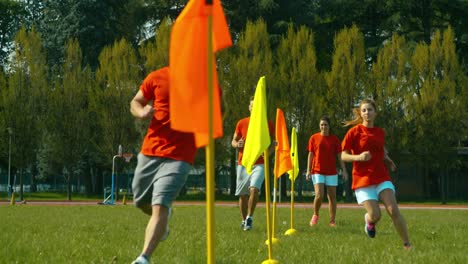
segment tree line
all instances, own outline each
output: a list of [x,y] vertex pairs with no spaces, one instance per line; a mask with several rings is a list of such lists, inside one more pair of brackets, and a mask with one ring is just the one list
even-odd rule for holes
[[[387,146],[395,162],[404,157],[437,170],[460,169],[464,166],[455,149],[467,143],[467,79],[457,46],[461,39],[450,26],[431,32],[429,42],[415,42],[404,35],[395,33],[378,45],[368,44],[367,32],[356,25],[345,26],[335,32],[327,53],[321,45],[323,36],[322,30],[292,21],[285,24],[284,33],[279,33],[271,18],[248,21],[242,26],[237,25],[232,14],[238,14],[226,4],[226,13],[231,16],[235,45],[219,54],[218,61],[219,80],[223,90],[223,117],[225,136],[216,142],[216,164],[232,166],[231,182],[235,182],[235,151],[229,146],[236,122],[249,114],[248,103],[259,77],[266,75],[269,116],[273,121],[277,106],[285,112],[288,128],[297,127],[300,164],[306,164],[306,147],[309,136],[318,130],[318,119],[325,114],[330,115],[333,132],[341,138],[347,130],[340,125],[342,121],[351,118],[352,110],[361,99],[369,97],[376,100],[379,112],[378,125],[387,130]],[[14,34],[8,61],[0,72],[0,128],[7,128],[0,139],[0,165],[6,168],[8,160],[8,132],[12,132],[12,164],[20,179],[25,172],[31,173],[35,183],[45,181],[54,175],[63,175],[69,187],[68,193],[71,199],[71,179],[78,176],[84,177],[87,192],[98,189],[93,186],[111,166],[111,159],[120,144],[124,147],[124,152],[138,153],[148,122],[134,120],[129,113],[129,103],[147,72],[168,64],[168,49],[171,17],[157,22],[155,37],[145,41],[123,35],[117,40],[101,35],[96,40],[103,47],[94,53],[90,51],[91,39],[84,41],[69,36],[62,41],[63,45],[50,46],[59,36],[39,31],[45,28],[25,25]],[[70,4],[76,8],[69,12],[67,19],[77,19],[87,1],[49,1],[58,5]],[[204,155],[199,152],[196,165],[204,165]],[[58,28],[67,29],[51,17],[47,18]],[[261,6],[258,10],[266,11],[269,6]],[[39,10],[49,10],[45,3]],[[83,36],[76,32],[70,35]],[[269,8],[278,8],[273,4]]]

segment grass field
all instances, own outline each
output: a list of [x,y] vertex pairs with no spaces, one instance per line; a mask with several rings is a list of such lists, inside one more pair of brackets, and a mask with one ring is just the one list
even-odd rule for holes
[[[289,208],[279,208],[276,236],[281,242],[273,247],[273,258],[283,263],[468,263],[468,210],[453,210],[401,209],[409,225],[410,236],[414,249],[405,252],[386,212],[377,228],[377,235],[375,239],[368,238],[363,231],[363,209],[338,209],[337,228],[328,228],[328,213],[324,207],[318,226],[312,228],[307,225],[311,214],[310,209],[296,208],[295,213],[295,227],[298,231],[298,235],[290,236],[282,235],[289,227]],[[132,206],[39,206],[21,205],[11,206],[0,206],[0,263],[130,263],[141,250],[144,229],[148,218]],[[268,258],[268,249],[265,243],[266,237],[265,208],[258,208],[255,216],[254,229],[247,232],[239,229],[240,222],[238,208],[234,207],[216,207],[215,213],[216,225],[216,245],[215,249],[216,263],[230,264],[260,263]],[[180,264],[189,263],[206,263],[206,237],[205,206],[175,206],[171,225],[171,234],[168,240],[160,244],[152,259],[154,263]]]

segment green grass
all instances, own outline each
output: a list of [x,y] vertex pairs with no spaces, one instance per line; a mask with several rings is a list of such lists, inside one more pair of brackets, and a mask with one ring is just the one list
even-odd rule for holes
[[[385,212],[377,230],[376,239],[367,238],[363,230],[363,209],[338,209],[337,228],[328,227],[328,212],[323,208],[318,226],[312,228],[307,225],[311,214],[310,209],[296,208],[295,213],[295,227],[298,231],[298,235],[290,236],[282,235],[289,227],[289,208],[279,208],[276,236],[281,244],[273,246],[273,258],[282,263],[462,263],[468,263],[466,248],[468,244],[468,211],[454,210],[401,210],[409,225],[410,237],[414,247],[410,252],[405,251],[388,216]],[[0,263],[130,263],[141,250],[144,231],[148,218],[142,213],[132,206],[37,206],[21,205],[11,206],[0,206]],[[268,249],[265,245],[266,235],[265,208],[258,208],[255,216],[254,229],[248,232],[239,229],[240,219],[237,207],[215,207],[216,230],[215,253],[217,263],[229,264],[260,263],[268,258]],[[206,233],[205,206],[175,206],[171,225],[171,234],[168,240],[160,244],[153,257],[154,263],[197,263],[206,263]]]

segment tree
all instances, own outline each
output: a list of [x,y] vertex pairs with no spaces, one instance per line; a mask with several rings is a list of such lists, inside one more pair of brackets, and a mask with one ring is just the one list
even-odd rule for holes
[[42,48],[42,41],[34,28],[29,32],[23,27],[17,34],[15,38],[15,53],[11,67],[11,71],[8,89],[4,95],[5,120],[6,125],[12,129],[14,134],[13,138],[12,161],[15,167],[19,169],[21,190],[20,193],[21,200],[23,197],[23,174],[28,170],[32,170],[31,166],[35,166],[35,160],[36,156],[32,155],[38,148],[38,143],[41,136],[41,128],[47,108],[46,97],[48,84],[47,81],[47,72],[45,54]]
[[[258,81],[261,76],[266,76],[268,108],[270,118],[276,110],[272,108],[274,100],[272,93],[274,85],[273,57],[270,46],[268,34],[265,22],[262,19],[255,22],[248,22],[245,31],[240,34],[238,41],[234,47],[221,52],[219,67],[219,78],[222,89],[223,103],[223,124],[225,137],[221,141],[224,148],[217,148],[217,155],[224,157],[230,157],[231,171],[231,183],[235,183],[235,178],[236,150],[232,148],[231,143],[232,138],[237,122],[242,118],[250,115],[248,108],[250,97],[254,95],[256,86]],[[217,158],[218,162],[224,163],[227,160],[221,160]],[[222,154],[219,150],[223,151],[223,149],[228,153]],[[235,184],[234,187],[231,192],[235,191]]]
[[68,201],[71,200],[72,184],[73,175],[79,175],[84,170],[79,166],[81,161],[90,144],[89,140],[91,131],[88,120],[88,89],[90,88],[91,80],[89,71],[83,68],[81,63],[82,59],[82,53],[77,39],[72,39],[67,43],[65,60],[62,69],[61,74],[62,78],[58,82],[56,89],[52,92],[52,98],[53,111],[50,112],[51,117],[49,121],[48,131],[54,139],[53,152],[52,158],[63,167],[63,171],[68,172],[64,175],[67,186]]
[[44,14],[40,24],[40,31],[45,41],[45,46],[49,55],[49,66],[60,65],[64,57],[64,49],[66,41],[70,38],[77,38],[83,50],[83,57],[85,65],[89,64],[94,70],[97,66],[98,62],[97,58],[103,48],[122,38],[127,39],[134,47],[141,39],[141,35],[140,31],[146,20],[142,20],[141,11],[143,3],[139,1],[115,0],[103,0],[99,1],[93,0],[69,0],[65,1],[45,1],[43,10]]
[[362,94],[364,90],[366,71],[363,36],[356,26],[349,28],[345,28],[336,35],[334,42],[335,50],[333,54],[333,61],[332,68],[330,72],[325,73],[325,78],[328,89],[326,96],[326,102],[329,108],[330,118],[338,123],[352,117],[352,109],[366,95]]
[[[307,146],[309,137],[312,131],[316,130],[321,116],[327,112],[324,106],[324,82],[322,77],[316,69],[317,60],[314,45],[314,40],[313,33],[307,27],[303,26],[296,30],[290,23],[287,35],[282,38],[278,47],[276,56],[278,68],[278,83],[276,97],[276,106],[280,108],[284,111],[289,128],[295,127],[298,133],[298,146]],[[307,162],[307,154],[304,147],[299,147],[300,164],[303,164],[302,169]],[[299,176],[299,198],[302,198],[302,190],[303,178]]]
[[463,137],[459,132],[467,130],[460,121],[467,117],[461,96],[467,84],[461,83],[464,79],[455,51],[453,30],[449,27],[442,35],[439,30],[434,34],[430,45],[422,43],[418,44],[412,57],[411,77],[410,82],[412,90],[407,96],[407,117],[410,122],[414,139],[411,150],[415,155],[419,155],[422,163],[429,169],[435,169],[442,172],[440,180],[442,203],[446,198],[446,188],[444,184],[448,170],[453,167],[456,154],[455,148]]
[[8,158],[9,136],[9,131],[5,128],[7,128],[6,123],[7,120],[5,119],[6,115],[4,105],[5,107],[5,96],[8,91],[8,87],[6,77],[3,71],[0,68],[0,129],[0,162],[4,167],[8,166]]
[[144,62],[144,67],[147,73],[165,66],[169,66],[169,46],[171,30],[172,26],[172,21],[167,16],[160,24],[155,33],[155,37],[142,45],[139,50],[142,58]]
[[461,0],[451,0],[453,1],[438,0],[412,1],[395,0],[389,1],[391,4],[392,16],[394,20],[392,25],[393,31],[403,36],[415,47],[418,43],[422,41],[427,44],[431,44],[431,39],[436,30],[443,30],[449,26],[453,27],[457,37],[455,41],[458,47],[458,53],[466,70],[468,43],[468,30],[466,26],[468,17],[468,2]]
[[123,39],[115,42],[113,46],[104,48],[99,57],[100,65],[96,74],[97,86],[92,90],[90,102],[92,111],[96,117],[99,131],[93,135],[92,139],[101,156],[100,158],[107,167],[111,167],[111,158],[118,153],[118,146],[122,145],[125,152],[129,151],[133,153],[139,144],[141,139],[135,129],[134,119],[129,112],[129,104],[137,90],[141,81],[141,73],[135,52],[130,43]]
[[[390,42],[386,43],[383,48],[379,50],[376,61],[372,66],[369,76],[369,81],[366,90],[366,94],[370,95],[375,100],[378,107],[379,116],[378,121],[386,131],[386,147],[392,153],[401,153],[407,151],[407,145],[411,143],[407,129],[408,125],[405,115],[406,104],[403,95],[408,93],[409,69],[409,57],[410,52],[404,38],[395,34],[392,38]],[[397,159],[400,155],[393,154],[392,157]]]
[[14,34],[17,32],[21,25],[21,19],[24,14],[24,9],[21,3],[16,1],[8,0],[0,0],[0,69],[4,67],[6,63],[7,58],[13,48],[13,42]]

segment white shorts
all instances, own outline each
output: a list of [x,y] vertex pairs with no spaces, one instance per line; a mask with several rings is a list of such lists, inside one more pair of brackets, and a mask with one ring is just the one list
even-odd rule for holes
[[373,185],[356,189],[355,192],[356,197],[358,204],[361,204],[365,201],[370,200],[374,200],[378,201],[380,192],[381,192],[386,189],[391,189],[395,194],[395,188],[392,182],[390,181],[386,181],[377,185]]
[[317,174],[313,174],[312,177],[313,184],[324,184],[327,186],[337,186],[338,184],[338,177],[335,173],[335,175],[327,175]]
[[259,164],[253,166],[251,175],[248,174],[244,166],[240,165],[237,165],[237,184],[236,191],[235,195],[238,196],[243,195],[247,195],[251,192],[248,190],[252,187],[257,188],[260,192],[262,184],[264,180],[264,164]]

